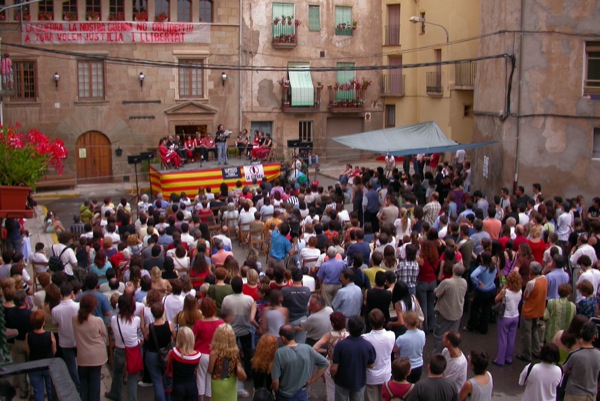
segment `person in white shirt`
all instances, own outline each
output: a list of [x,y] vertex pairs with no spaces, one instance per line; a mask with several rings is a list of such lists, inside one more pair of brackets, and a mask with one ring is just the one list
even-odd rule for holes
[[233,250],[232,245],[231,239],[228,236],[228,228],[226,225],[222,225],[220,229],[220,233],[216,235],[213,236],[213,238],[218,238],[222,240],[224,244],[224,246],[229,247],[229,250]]
[[[73,276],[74,269],[78,268],[77,267],[77,260],[74,251],[69,246],[72,240],[72,235],[68,232],[63,232],[58,234],[59,243],[51,246],[47,256],[60,256],[62,262],[64,267],[64,272],[69,276]],[[69,248],[65,252],[61,254],[65,248]]]
[[372,330],[368,333],[361,335],[364,339],[371,343],[375,350],[376,354],[375,362],[372,367],[367,368],[366,385],[364,393],[364,399],[368,401],[381,400],[382,385],[391,379],[391,356],[396,346],[394,333],[384,329],[385,319],[383,312],[376,308],[369,313],[368,317]]
[[254,221],[254,213],[257,211],[255,207],[251,207],[249,201],[244,201],[242,204],[242,209],[239,214],[239,217],[238,221],[239,225],[243,231],[250,231],[248,224]]
[[447,365],[444,373],[444,377],[451,382],[458,392],[466,381],[467,379],[468,367],[468,363],[467,359],[460,349],[461,337],[460,333],[455,331],[447,331],[443,337],[443,344],[445,348],[442,350],[442,354],[447,361]]
[[577,246],[573,249],[572,254],[569,259],[572,266],[576,265],[579,258],[585,255],[589,257],[591,261],[592,266],[597,262],[597,258],[595,250],[592,246],[588,244],[588,237],[587,233],[581,233],[578,237],[577,242]]
[[183,308],[184,298],[181,294],[183,289],[183,283],[181,279],[176,279],[171,281],[172,289],[172,293],[166,296],[163,300],[165,312],[165,319],[170,322],[173,322],[175,317]]
[[59,340],[58,344],[62,354],[62,359],[64,360],[70,375],[78,391],[80,390],[80,385],[76,359],[76,343],[73,331],[73,317],[76,316],[79,310],[79,303],[74,302],[73,288],[70,283],[65,282],[61,284],[60,289],[62,299],[60,303],[51,310],[52,322],[58,326],[58,332]]
[[[588,255],[581,255],[576,262],[576,263],[580,268],[582,272],[578,279],[577,278],[576,289],[578,285],[585,280],[589,281],[592,285],[593,289],[593,295],[596,296],[597,289],[600,284],[600,271],[596,269],[592,268],[592,262]],[[577,291],[577,302],[585,298],[580,291]]]
[[570,202],[564,202],[562,206],[562,212],[557,210],[558,217],[556,227],[556,232],[558,236],[558,245],[566,247],[568,240],[570,233],[571,235],[573,224],[573,216],[570,210]]
[[531,363],[526,366],[521,373],[519,379],[519,385],[526,386],[522,396],[522,400],[551,401],[556,400],[556,390],[562,379],[562,373],[561,368],[556,365],[560,359],[558,346],[553,343],[546,343],[542,348],[540,353],[541,363]]
[[31,259],[30,259],[33,269],[36,274],[39,274],[48,270],[48,258],[45,253],[44,247],[45,245],[40,242],[35,244],[35,252],[31,255]]

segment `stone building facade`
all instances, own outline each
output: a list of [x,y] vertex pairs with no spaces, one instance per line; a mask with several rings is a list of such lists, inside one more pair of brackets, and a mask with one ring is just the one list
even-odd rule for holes
[[512,59],[492,59],[479,63],[475,91],[475,141],[496,140],[499,144],[472,152],[474,186],[492,194],[499,193],[500,187],[522,185],[531,194],[531,184],[540,183],[545,196],[557,195],[573,197],[581,193],[589,204],[591,198],[599,195],[600,179],[600,43],[598,39],[600,32],[600,10],[595,2],[584,2],[573,6],[571,2],[560,0],[510,0],[502,2],[481,2],[481,25],[483,29],[479,52],[481,57],[501,54],[514,55],[515,61],[514,76],[511,80]]

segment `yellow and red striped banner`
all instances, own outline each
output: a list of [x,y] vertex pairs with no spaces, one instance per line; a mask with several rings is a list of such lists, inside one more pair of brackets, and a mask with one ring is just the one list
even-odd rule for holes
[[[229,188],[234,188],[238,180],[242,182],[242,185],[251,185],[252,181],[246,181],[244,168],[250,168],[258,165],[239,166],[240,178],[223,179],[223,169],[219,168],[202,170],[180,171],[182,170],[158,170],[154,165],[150,165],[150,177],[153,194],[162,193],[166,198],[173,193],[177,194],[184,192],[189,196],[195,195],[200,187],[210,188],[214,194],[223,182],[227,184]],[[280,177],[281,163],[270,163],[261,165],[268,182]]]

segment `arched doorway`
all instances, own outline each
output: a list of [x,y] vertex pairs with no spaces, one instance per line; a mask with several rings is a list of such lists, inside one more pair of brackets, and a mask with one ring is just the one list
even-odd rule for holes
[[112,181],[112,157],[110,140],[101,132],[91,131],[80,135],[76,142],[77,172],[77,177],[78,183],[85,183],[108,182]]

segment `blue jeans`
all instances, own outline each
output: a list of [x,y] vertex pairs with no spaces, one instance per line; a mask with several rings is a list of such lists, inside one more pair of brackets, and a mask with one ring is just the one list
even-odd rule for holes
[[[126,361],[125,350],[120,348],[115,348],[114,351],[113,358],[114,368],[112,374],[112,381],[110,390],[108,394],[110,399],[117,401],[122,401],[123,376],[125,371],[125,365]],[[133,374],[128,374],[127,381],[127,401],[137,401],[137,373]]]
[[52,401],[52,384],[49,371],[45,370],[46,371],[42,371],[30,372],[29,375],[30,381],[33,389],[34,401],[44,401],[44,389],[48,396],[48,401]]
[[336,384],[335,389],[335,401],[364,401],[364,391],[366,386],[363,386],[361,389],[353,391],[345,388]]
[[422,328],[425,333],[429,331],[433,331],[435,325],[434,302],[435,297],[434,295],[434,291],[436,287],[436,282],[435,280],[429,283],[425,282],[417,282],[416,292],[416,296],[419,303],[423,312],[425,319]]
[[[300,344],[302,344],[306,343],[307,333],[304,329],[300,331],[296,331],[295,334],[295,341]],[[307,316],[303,316],[293,321],[289,322],[290,325],[295,328],[301,326],[301,322],[302,320],[306,320]]]
[[62,357],[68,369],[70,375],[76,387],[78,392],[80,392],[80,384],[78,372],[77,368],[76,355],[76,348],[62,348],[61,346]]
[[283,396],[279,393],[277,394],[276,399],[278,401],[308,401],[308,393],[306,388],[303,388],[299,390],[291,397],[287,397]]
[[218,155],[218,163],[227,163],[227,143],[225,142],[220,142],[216,144]]
[[159,354],[155,352],[146,351],[145,356],[145,364],[151,379],[154,389],[154,401],[167,401],[167,395],[164,390],[163,379],[163,373],[159,361]]
[[82,401],[100,401],[100,397],[101,389],[100,385],[101,371],[102,366],[79,366],[78,371],[81,385],[81,389],[80,393]]

